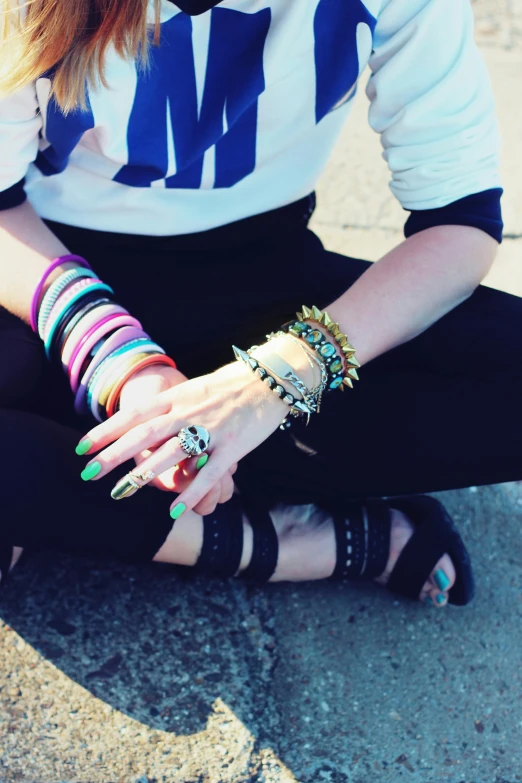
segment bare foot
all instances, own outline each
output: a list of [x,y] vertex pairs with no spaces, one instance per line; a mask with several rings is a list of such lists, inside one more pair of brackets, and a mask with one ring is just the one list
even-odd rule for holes
[[[437,607],[442,607],[446,605],[448,600],[448,592],[455,582],[456,576],[455,569],[449,555],[445,554],[437,563],[430,577],[425,583],[419,597],[423,601],[432,603]],[[414,532],[414,527],[405,515],[399,511],[392,508],[392,523],[390,549],[390,556],[385,571],[376,581],[381,584],[386,584],[402,550]]]
[[[279,506],[270,512],[279,537],[279,557],[276,571],[271,581],[299,581],[328,578],[334,570],[336,559],[336,546],[333,526],[328,513],[313,505],[299,506]],[[446,553],[438,562],[418,598],[439,607],[445,606],[448,600],[448,593],[455,581],[456,575],[453,563]],[[390,555],[385,571],[375,581],[382,585],[386,584],[401,552],[414,531],[414,527],[402,512],[392,509],[391,515]]]

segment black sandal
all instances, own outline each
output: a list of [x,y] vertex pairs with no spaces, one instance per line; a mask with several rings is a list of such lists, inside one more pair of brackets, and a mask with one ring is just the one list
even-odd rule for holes
[[[203,543],[199,557],[194,567],[197,573],[228,578],[237,575],[242,579],[260,585],[269,581],[276,569],[278,558],[278,538],[269,512],[256,501],[251,502],[243,496],[234,495],[226,504],[218,505],[213,513],[203,517]],[[246,515],[253,530],[253,544],[251,560],[247,568],[238,575],[243,549],[243,511]]]
[[331,579],[337,580],[352,579],[374,580],[384,572],[389,557],[391,522],[391,508],[401,511],[407,516],[416,529],[401,553],[386,585],[389,590],[399,595],[417,600],[439,559],[446,553],[450,556],[456,571],[456,580],[448,594],[449,603],[464,606],[472,600],[474,593],[474,581],[469,555],[453,521],[443,506],[436,499],[426,496],[409,497],[362,503],[341,504],[337,502],[335,510],[331,509],[337,542],[337,563]]
[[[474,593],[474,582],[469,555],[451,517],[437,500],[426,495],[385,501],[351,502],[342,501],[319,505],[332,516],[337,544],[337,561],[331,580],[374,580],[384,572],[389,558],[391,525],[391,508],[402,511],[415,527],[415,531],[402,551],[385,586],[394,593],[417,600],[439,559],[446,553],[450,556],[456,570],[456,580],[449,592],[449,602],[456,605],[465,605],[472,600]],[[240,578],[259,584],[267,583],[276,570],[278,558],[278,538],[269,511],[256,501],[249,501],[243,496],[236,495],[227,504],[217,506],[213,514],[204,517],[202,550],[195,566],[197,572],[228,578],[238,574],[243,547],[243,511],[248,519],[253,531],[253,549],[250,564],[239,574]]]

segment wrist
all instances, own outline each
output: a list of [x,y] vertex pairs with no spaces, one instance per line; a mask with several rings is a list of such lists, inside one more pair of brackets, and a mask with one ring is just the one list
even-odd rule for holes
[[305,351],[297,342],[285,336],[280,337],[274,337],[269,343],[265,343],[257,348],[255,352],[256,358],[262,361],[264,357],[271,353],[275,353],[279,355],[281,359],[288,363],[294,372],[310,390],[315,384],[316,374]]
[[148,398],[152,395],[159,394],[187,379],[179,371],[171,367],[167,366],[152,365],[152,366],[145,367],[135,373],[126,381],[121,390],[119,400],[119,405],[120,409],[132,405],[135,400],[139,399]]
[[169,366],[157,365],[153,365],[143,368],[134,373],[125,384],[128,385],[137,385],[143,383],[152,378],[157,381],[163,380],[165,385],[169,387],[173,385],[170,381],[175,382],[181,374],[178,370]]
[[42,288],[39,299],[41,303],[41,301],[47,292],[47,291],[57,278],[65,272],[80,267],[80,264],[72,261],[64,261],[64,263],[59,265],[48,275]]

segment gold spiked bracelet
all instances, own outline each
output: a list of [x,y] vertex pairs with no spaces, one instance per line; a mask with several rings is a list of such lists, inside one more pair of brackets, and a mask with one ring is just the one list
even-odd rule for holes
[[[344,391],[344,385],[353,388],[353,380],[359,380],[357,369],[360,365],[355,356],[355,347],[350,344],[346,335],[341,332],[339,325],[332,320],[326,311],[322,311],[314,305],[311,309],[303,305],[301,312],[296,313],[298,319],[281,327],[286,331],[302,339],[316,351],[318,355],[325,364],[329,375],[327,389],[332,390],[338,388]],[[326,328],[335,343],[327,339],[322,330],[313,328],[307,321],[315,322]],[[340,349],[340,355],[336,349],[336,344]]]

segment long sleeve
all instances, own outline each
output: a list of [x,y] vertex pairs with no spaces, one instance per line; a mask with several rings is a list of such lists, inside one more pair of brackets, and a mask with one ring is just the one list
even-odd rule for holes
[[25,175],[29,165],[36,157],[39,146],[39,132],[42,126],[41,116],[39,112],[34,86],[31,85],[14,94],[0,99],[0,209],[7,209],[21,204],[26,199],[23,187]]
[[430,226],[449,222],[478,226],[499,240],[502,229],[500,206],[501,186],[499,170],[500,141],[492,91],[488,72],[473,38],[473,15],[469,0],[387,0],[378,18],[370,64],[372,73],[366,90],[370,101],[369,120],[371,127],[380,134],[386,160],[391,172],[391,190],[405,209],[413,212],[406,225],[406,235]]

